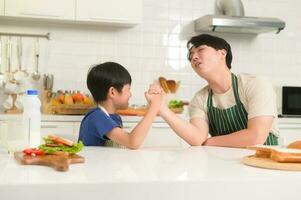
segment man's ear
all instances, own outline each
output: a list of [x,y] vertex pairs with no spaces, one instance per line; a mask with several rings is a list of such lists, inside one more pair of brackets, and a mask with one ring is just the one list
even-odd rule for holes
[[221,49],[220,52],[223,57],[226,57],[227,53],[228,52],[224,49]]

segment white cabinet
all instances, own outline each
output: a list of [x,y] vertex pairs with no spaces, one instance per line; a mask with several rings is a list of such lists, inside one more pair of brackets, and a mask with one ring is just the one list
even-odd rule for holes
[[284,145],[287,145],[292,142],[297,140],[301,140],[301,123],[280,123],[279,126],[280,133],[281,137],[283,140]]
[[[186,144],[168,125],[167,123],[163,122],[154,122],[146,137],[142,147],[178,147],[185,146]],[[138,123],[130,122],[123,122],[124,127],[123,127],[126,131],[130,132],[136,125]]]
[[5,16],[13,17],[32,18],[39,18],[41,19],[45,18],[50,19],[55,19],[74,20],[75,18],[75,0],[20,0],[5,0]]
[[78,21],[94,23],[103,23],[128,25],[140,23],[142,19],[142,0],[109,0],[111,1],[103,0],[77,0],[76,13],[76,20]]
[[77,134],[74,130],[74,122],[65,122],[47,121],[42,121],[41,126],[41,136],[44,137],[50,134],[52,134],[60,136],[76,142],[78,138],[78,132]]
[[101,24],[114,25],[131,26],[140,23],[142,20],[142,14],[143,0],[112,0],[108,1],[104,0],[36,0],[0,0],[0,16],[11,19],[24,19],[54,21],[69,23],[90,24]]
[[8,133],[7,128],[8,130],[7,122],[5,121],[0,121],[0,146],[5,146],[7,138],[7,131]]
[[283,140],[284,145],[286,145],[292,142],[297,140],[301,140],[301,118],[279,118],[279,129],[281,137]]
[[0,17],[2,15],[3,17],[4,13],[4,0],[0,0]]

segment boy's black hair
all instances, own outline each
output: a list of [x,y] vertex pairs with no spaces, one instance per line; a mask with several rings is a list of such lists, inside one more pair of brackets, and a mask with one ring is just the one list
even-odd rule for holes
[[226,63],[228,68],[231,69],[232,56],[231,47],[228,42],[221,38],[207,34],[201,34],[191,38],[187,43],[188,53],[188,60],[191,61],[191,50],[194,46],[196,48],[202,45],[210,46],[216,50],[218,50],[225,49],[227,52],[226,59]]
[[88,71],[87,80],[87,86],[93,97],[95,102],[99,102],[103,101],[107,99],[107,95],[110,87],[114,87],[118,92],[121,92],[124,85],[129,84],[131,84],[132,80],[130,75],[128,71],[121,65],[117,63],[113,62],[104,62],[106,63],[99,64],[93,67]]

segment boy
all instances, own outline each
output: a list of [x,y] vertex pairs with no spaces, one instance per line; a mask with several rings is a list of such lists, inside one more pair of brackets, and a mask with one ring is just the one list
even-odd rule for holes
[[115,114],[117,109],[124,109],[128,107],[128,101],[131,96],[130,88],[131,82],[131,77],[128,71],[124,67],[117,63],[111,62],[107,62],[93,67],[89,70],[87,78],[87,85],[98,107],[86,114],[81,123],[79,136],[79,140],[83,141],[84,145],[89,146],[103,146],[107,140],[111,140],[116,143],[131,149],[135,149],[139,148],[144,140],[149,129],[159,110],[159,108],[162,102],[162,94],[153,94],[145,93],[145,96],[149,104],[149,108],[146,114],[143,118],[131,132],[130,134],[122,129],[122,121],[119,115]]

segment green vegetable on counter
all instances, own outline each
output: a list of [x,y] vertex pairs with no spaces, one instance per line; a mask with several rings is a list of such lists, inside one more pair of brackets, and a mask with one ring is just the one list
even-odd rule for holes
[[170,100],[168,104],[168,107],[171,108],[182,108],[184,106],[184,102],[181,100]]

